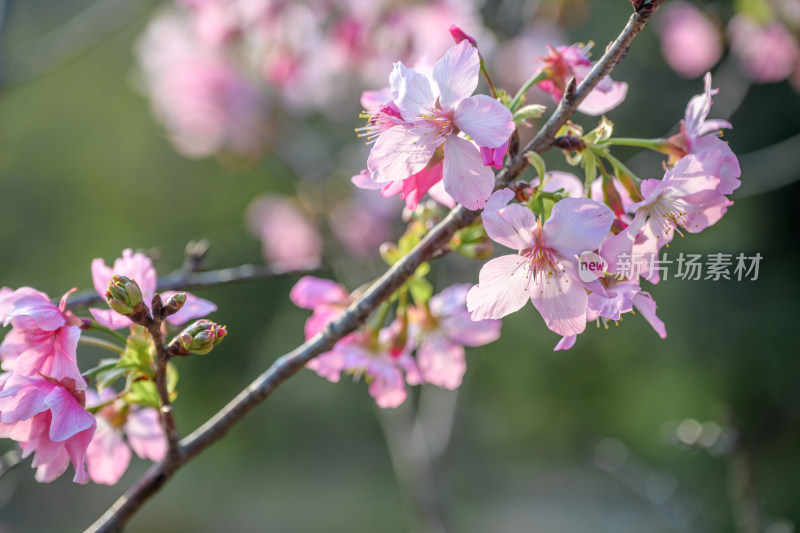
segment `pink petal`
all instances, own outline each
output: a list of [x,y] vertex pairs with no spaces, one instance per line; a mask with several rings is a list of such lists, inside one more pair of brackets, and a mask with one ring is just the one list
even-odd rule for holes
[[566,272],[557,271],[551,276],[539,273],[530,285],[530,295],[533,304],[542,316],[548,328],[563,336],[576,335],[584,331],[586,323],[587,294],[577,275],[577,268],[571,263],[566,262],[561,265]]
[[[196,296],[187,292],[186,295],[186,300],[182,308],[176,313],[168,317],[167,320],[171,325],[181,325],[193,319],[204,317],[217,310],[217,306],[213,302]],[[165,302],[178,291],[166,291],[161,293],[162,299]]]
[[106,309],[90,308],[89,311],[92,316],[98,324],[113,330],[129,327],[133,324],[130,319],[110,309]]
[[628,87],[628,83],[615,81],[611,85],[610,90],[604,92],[596,88],[591,92],[587,96],[578,107],[578,111],[587,115],[594,116],[598,116],[607,113],[622,103],[626,98]]
[[161,461],[165,457],[167,450],[167,440],[161,427],[157,410],[152,408],[140,408],[130,412],[123,428],[127,437],[129,445],[138,456],[143,459],[148,459],[155,462]]
[[479,150],[467,140],[452,135],[447,138],[444,144],[443,182],[445,189],[455,200],[469,209],[475,210],[483,207],[490,196],[494,187],[494,174],[489,167],[483,165]]
[[[6,315],[4,325],[8,324],[12,318],[19,317],[27,317],[33,320],[38,328],[47,331],[53,331],[63,326],[66,322],[59,308],[51,303],[47,296],[42,293],[27,291],[13,302],[13,308]],[[10,301],[15,296],[9,296]]]
[[55,442],[64,441],[74,435],[95,425],[95,418],[82,407],[68,390],[60,386],[55,386],[50,394],[45,397],[44,402],[53,414],[49,434],[50,439]]
[[566,336],[562,337],[560,341],[556,345],[554,348],[554,351],[566,350],[571,349],[574,345],[577,339],[577,335]]
[[340,381],[341,373],[344,369],[346,364],[346,356],[335,348],[333,350],[321,354],[307,363],[306,367],[332,383],[336,383]]
[[290,293],[290,300],[299,307],[306,309],[313,309],[322,304],[327,303],[341,303],[347,301],[349,294],[341,285],[333,281],[312,276],[304,276],[295,284]]
[[406,67],[399,62],[394,64],[394,69],[390,79],[393,91],[396,95],[394,100],[403,118],[409,121],[424,114],[430,113],[434,103],[434,97],[430,82],[427,77],[413,69]]
[[371,177],[371,173],[366,168],[359,173],[351,178],[351,183],[360,189],[373,190],[381,189],[383,186],[382,184],[374,182]]
[[423,125],[412,127],[404,125],[399,125],[391,128],[381,134],[373,146],[368,159],[368,167],[371,172],[372,179],[377,183],[383,183],[405,179],[419,172],[425,168],[436,150],[442,141],[435,128],[431,125]]
[[130,448],[125,443],[121,434],[104,419],[100,417],[97,421],[97,428],[86,452],[86,464],[90,478],[95,483],[109,485],[113,485],[117,483],[127,469],[131,458]]
[[96,258],[92,260],[91,267],[92,280],[94,288],[100,296],[104,296],[109,280],[113,277],[114,273],[113,269],[107,266],[105,262],[102,258]]
[[3,389],[0,393],[0,421],[6,424],[29,419],[46,410],[48,406],[45,400],[54,388],[60,388],[54,384],[41,378],[18,375],[14,375],[6,381]]
[[425,338],[417,351],[417,361],[423,380],[434,385],[450,390],[456,389],[461,383],[466,370],[466,361],[463,347],[450,341],[436,332],[430,332]]
[[529,275],[525,258],[517,255],[506,255],[488,261],[482,268],[479,275],[479,283],[470,290],[467,297],[467,308],[472,314],[472,320],[499,319],[522,308],[529,298],[527,287],[529,282]]
[[609,231],[614,219],[612,211],[606,206],[587,198],[568,198],[558,201],[553,208],[551,218],[544,223],[543,232],[545,245],[564,256],[569,257],[598,248]]
[[47,462],[38,466],[35,476],[36,481],[40,483],[50,483],[62,475],[68,467],[70,462],[70,458],[64,446],[63,445],[58,447],[58,453],[54,458]]
[[504,205],[501,200],[510,200],[515,195],[509,188],[493,193],[485,207],[482,218],[487,235],[495,241],[512,249],[520,250],[533,246],[533,233],[537,225],[536,219],[530,209],[518,204]]
[[89,479],[86,471],[85,462],[87,449],[91,442],[95,429],[94,422],[91,427],[78,433],[65,441],[65,448],[70,458],[76,473],[72,480],[76,483],[83,484],[87,483]]
[[440,94],[440,103],[444,109],[452,109],[459,101],[468,97],[474,92],[477,87],[480,69],[480,59],[477,49],[468,42],[463,41],[448,50],[445,54],[434,66],[432,76],[438,86]]
[[[576,198],[584,197],[584,184],[578,177],[571,173],[559,171],[548,171],[545,175],[544,185],[541,190],[545,192],[555,192],[561,190],[566,193],[571,197]],[[540,182],[538,177],[531,181],[531,186],[538,186]],[[601,180],[594,181],[599,184]]]
[[664,323],[656,315],[656,311],[657,307],[655,302],[649,294],[642,292],[638,292],[633,298],[633,305],[643,316],[662,339],[666,337],[666,332]]
[[498,101],[486,95],[474,95],[459,102],[455,110],[454,123],[457,127],[472,137],[477,144],[482,147],[496,148],[501,146],[508,141],[515,128],[511,112]]
[[407,391],[404,378],[402,372],[391,362],[385,359],[371,358],[367,367],[367,372],[373,379],[368,389],[370,394],[374,399],[377,405],[382,408],[394,408],[402,404],[407,397]]

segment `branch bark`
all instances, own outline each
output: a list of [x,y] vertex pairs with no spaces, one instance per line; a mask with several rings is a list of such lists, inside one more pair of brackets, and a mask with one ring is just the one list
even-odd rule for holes
[[[479,216],[480,211],[471,211],[459,205],[428,233],[411,252],[391,267],[336,319],[330,322],[322,331],[302,345],[277,359],[270,367],[217,413],[181,442],[181,454],[174,460],[168,459],[152,466],[138,482],[112,505],[85,533],[107,533],[121,531],[133,514],[175,474],[176,470],[219,439],[248,412],[267,398],[284,382],[317,355],[329,350],[341,339],[364,323],[371,313],[405,283],[423,262],[427,261],[448,244],[456,231],[468,225]],[[503,188],[516,179],[528,164],[523,154],[530,151],[542,153],[552,146],[555,133],[569,118],[592,89],[608,74],[625,55],[632,40],[644,28],[651,17],[664,0],[648,0],[631,17],[623,30],[575,91],[565,95],[551,117],[522,151],[508,158],[506,165],[496,176],[496,189]]]

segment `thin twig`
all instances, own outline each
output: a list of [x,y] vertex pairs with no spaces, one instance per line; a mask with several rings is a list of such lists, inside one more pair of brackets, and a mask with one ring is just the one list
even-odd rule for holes
[[[222,285],[282,277],[292,277],[318,273],[324,268],[314,264],[302,269],[290,270],[281,270],[265,265],[244,264],[239,266],[215,270],[199,272],[191,272],[181,269],[158,279],[157,291],[184,290],[212,287]],[[67,307],[71,309],[105,303],[105,299],[94,291],[89,289],[77,293],[69,299]]]
[[[306,363],[321,353],[330,350],[339,340],[359,327],[382,302],[386,300],[412,276],[420,265],[449,243],[455,232],[471,223],[480,213],[458,205],[428,233],[415,248],[391,267],[336,319],[332,321],[319,333],[299,347],[277,359],[270,367],[217,413],[181,442],[182,455],[176,460],[166,460],[152,466],[136,485],[119,498],[85,533],[105,533],[121,531],[133,514],[174,475],[176,470],[219,439],[248,412],[267,398],[285,381],[304,367]],[[568,119],[587,95],[614,67],[624,56],[631,41],[642,29],[663,0],[647,2],[641,12],[634,13],[621,33],[579,86],[568,102],[563,98],[552,116],[522,152],[509,158],[506,167],[497,174],[496,188],[503,188],[519,176],[528,164],[523,153],[530,151],[542,153],[552,145],[555,133]]]

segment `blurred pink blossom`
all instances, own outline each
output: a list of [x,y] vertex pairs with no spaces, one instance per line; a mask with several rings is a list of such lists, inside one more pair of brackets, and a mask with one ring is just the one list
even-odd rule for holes
[[144,408],[133,406],[123,408],[114,404],[116,393],[108,387],[99,393],[91,389],[86,389],[86,399],[88,408],[106,404],[97,413],[97,429],[87,449],[86,462],[89,476],[94,483],[110,485],[116,484],[127,469],[131,456],[131,448],[141,458],[157,462],[163,459],[167,450],[167,442],[160,424],[157,410],[153,408]]
[[727,31],[731,44],[732,51],[739,59],[745,74],[753,81],[759,83],[771,83],[781,81],[789,77],[796,67],[800,53],[796,39],[782,23],[775,21],[765,25],[760,24],[744,14],[738,14],[729,21]]
[[261,237],[263,254],[266,261],[279,269],[290,270],[316,267],[320,264],[323,250],[322,238],[312,220],[290,200],[281,196],[267,195],[258,197],[249,204],[246,211],[246,218],[251,231]]
[[670,67],[683,77],[694,78],[703,74],[718,62],[722,55],[723,49],[720,31],[708,17],[699,9],[690,3],[681,1],[666,3],[657,19],[661,42],[662,53]]
[[257,153],[263,141],[264,99],[259,89],[237,67],[234,61],[224,53],[198,40],[185,19],[172,12],[154,19],[138,43],[137,48],[143,89],[150,97],[154,111],[164,124],[171,139],[179,151],[190,157],[201,157],[224,151],[248,155]]
[[[481,346],[499,339],[501,324],[499,320],[483,320],[473,321],[466,305],[470,284],[456,284],[448,287],[432,297],[426,306],[420,306],[409,309],[409,337],[415,339],[417,344],[416,361],[421,381],[451,390],[459,388],[466,370],[464,346]],[[408,383],[414,384],[412,376]]]
[[[580,84],[591,71],[593,64],[589,59],[586,47],[581,47],[577,45],[550,47],[548,55],[539,59],[543,63],[540,69],[548,74],[548,78],[538,83],[538,87],[550,95],[556,102],[560,100],[570,78],[575,77],[576,83]],[[627,94],[628,85],[624,82],[616,82],[606,75],[586,97],[578,107],[578,111],[591,116],[601,115],[613,109],[623,102]]]

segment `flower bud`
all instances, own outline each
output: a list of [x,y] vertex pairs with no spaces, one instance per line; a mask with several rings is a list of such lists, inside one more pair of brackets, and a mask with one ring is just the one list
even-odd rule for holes
[[168,299],[164,306],[164,316],[170,316],[175,314],[182,308],[186,301],[186,293],[181,292],[173,295]]
[[134,314],[136,308],[142,301],[142,293],[136,281],[121,275],[114,275],[109,282],[105,294],[106,300],[110,308],[123,315],[129,315]]
[[227,334],[225,326],[221,326],[209,320],[203,319],[195,322],[186,328],[176,337],[169,343],[168,350],[171,355],[184,356],[192,353],[202,355],[209,353]]
[[449,31],[455,42],[457,44],[466,39],[472,46],[477,48],[477,43],[475,39],[467,34],[465,32],[455,25],[451,25]]

